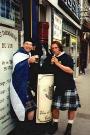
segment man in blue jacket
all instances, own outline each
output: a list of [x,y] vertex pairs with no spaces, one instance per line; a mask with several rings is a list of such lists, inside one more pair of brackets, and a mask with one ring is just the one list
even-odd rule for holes
[[[35,55],[31,56],[31,52],[33,49],[33,47],[32,42],[27,41],[25,42],[24,42],[23,46],[19,48],[19,49],[13,56],[13,68],[11,81],[10,88],[10,94],[11,104],[15,114],[18,121],[19,126],[19,130],[20,132],[20,128],[21,128],[23,135],[25,130],[23,128],[26,126],[27,129],[27,126],[24,124],[25,122],[26,121],[32,122],[34,117],[34,115],[36,108],[36,104],[34,98],[33,94],[32,96],[32,91],[30,89],[30,69],[31,65],[35,63],[36,62],[36,58]],[[26,132],[25,134],[27,134]],[[24,120],[24,123],[23,122]]]

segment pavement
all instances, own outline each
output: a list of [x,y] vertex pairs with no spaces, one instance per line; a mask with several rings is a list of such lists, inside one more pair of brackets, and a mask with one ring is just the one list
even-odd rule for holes
[[[87,70],[86,68],[86,72],[85,76],[84,74],[81,74],[76,78],[75,79],[76,84],[78,92],[80,98],[81,106],[77,112],[75,120],[73,124],[72,131],[72,135],[90,135],[90,65],[89,63]],[[60,114],[59,124],[59,128],[57,132],[53,135],[64,135],[65,130],[67,125],[68,118],[67,117],[67,111],[61,111]],[[13,135],[12,133],[11,135]]]
[[[80,98],[81,106],[77,112],[76,116],[72,129],[72,135],[90,135],[90,65],[89,63],[87,70],[86,68],[86,72],[85,76],[84,74],[81,74],[76,78],[75,79],[76,84],[78,92]],[[59,124],[59,128],[55,135],[64,135],[65,130],[67,123],[67,111],[61,111],[60,114]]]

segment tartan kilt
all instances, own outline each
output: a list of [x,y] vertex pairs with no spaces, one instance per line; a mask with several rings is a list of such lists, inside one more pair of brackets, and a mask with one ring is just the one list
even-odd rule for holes
[[78,107],[81,107],[78,93],[77,94],[77,89],[76,88],[73,90],[66,90],[63,96],[60,96],[54,97],[53,101],[52,108],[56,108],[62,110],[70,110],[74,111],[77,110]]

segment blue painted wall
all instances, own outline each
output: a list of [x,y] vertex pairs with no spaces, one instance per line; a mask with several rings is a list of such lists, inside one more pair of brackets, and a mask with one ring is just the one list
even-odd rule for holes
[[38,28],[39,14],[38,1],[39,0],[32,0],[32,37],[33,43],[34,41],[37,45],[38,39]]

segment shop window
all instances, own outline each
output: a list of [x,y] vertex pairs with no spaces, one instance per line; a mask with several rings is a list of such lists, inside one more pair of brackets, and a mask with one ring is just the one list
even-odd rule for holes
[[5,17],[5,0],[1,0],[1,5],[0,3],[1,7],[0,6],[1,9],[1,16],[4,17]]
[[66,47],[69,47],[70,45],[70,35],[68,34],[66,34]]
[[12,21],[12,24],[14,22],[16,28],[18,25],[19,21],[21,18],[20,14],[21,12],[20,8],[21,4],[21,1],[19,0],[0,0],[0,23],[2,23],[2,20],[4,25],[6,21],[7,23],[6,25],[10,25],[9,24],[6,20],[5,22],[5,19],[8,19]]
[[6,18],[10,19],[10,1],[6,0]]

